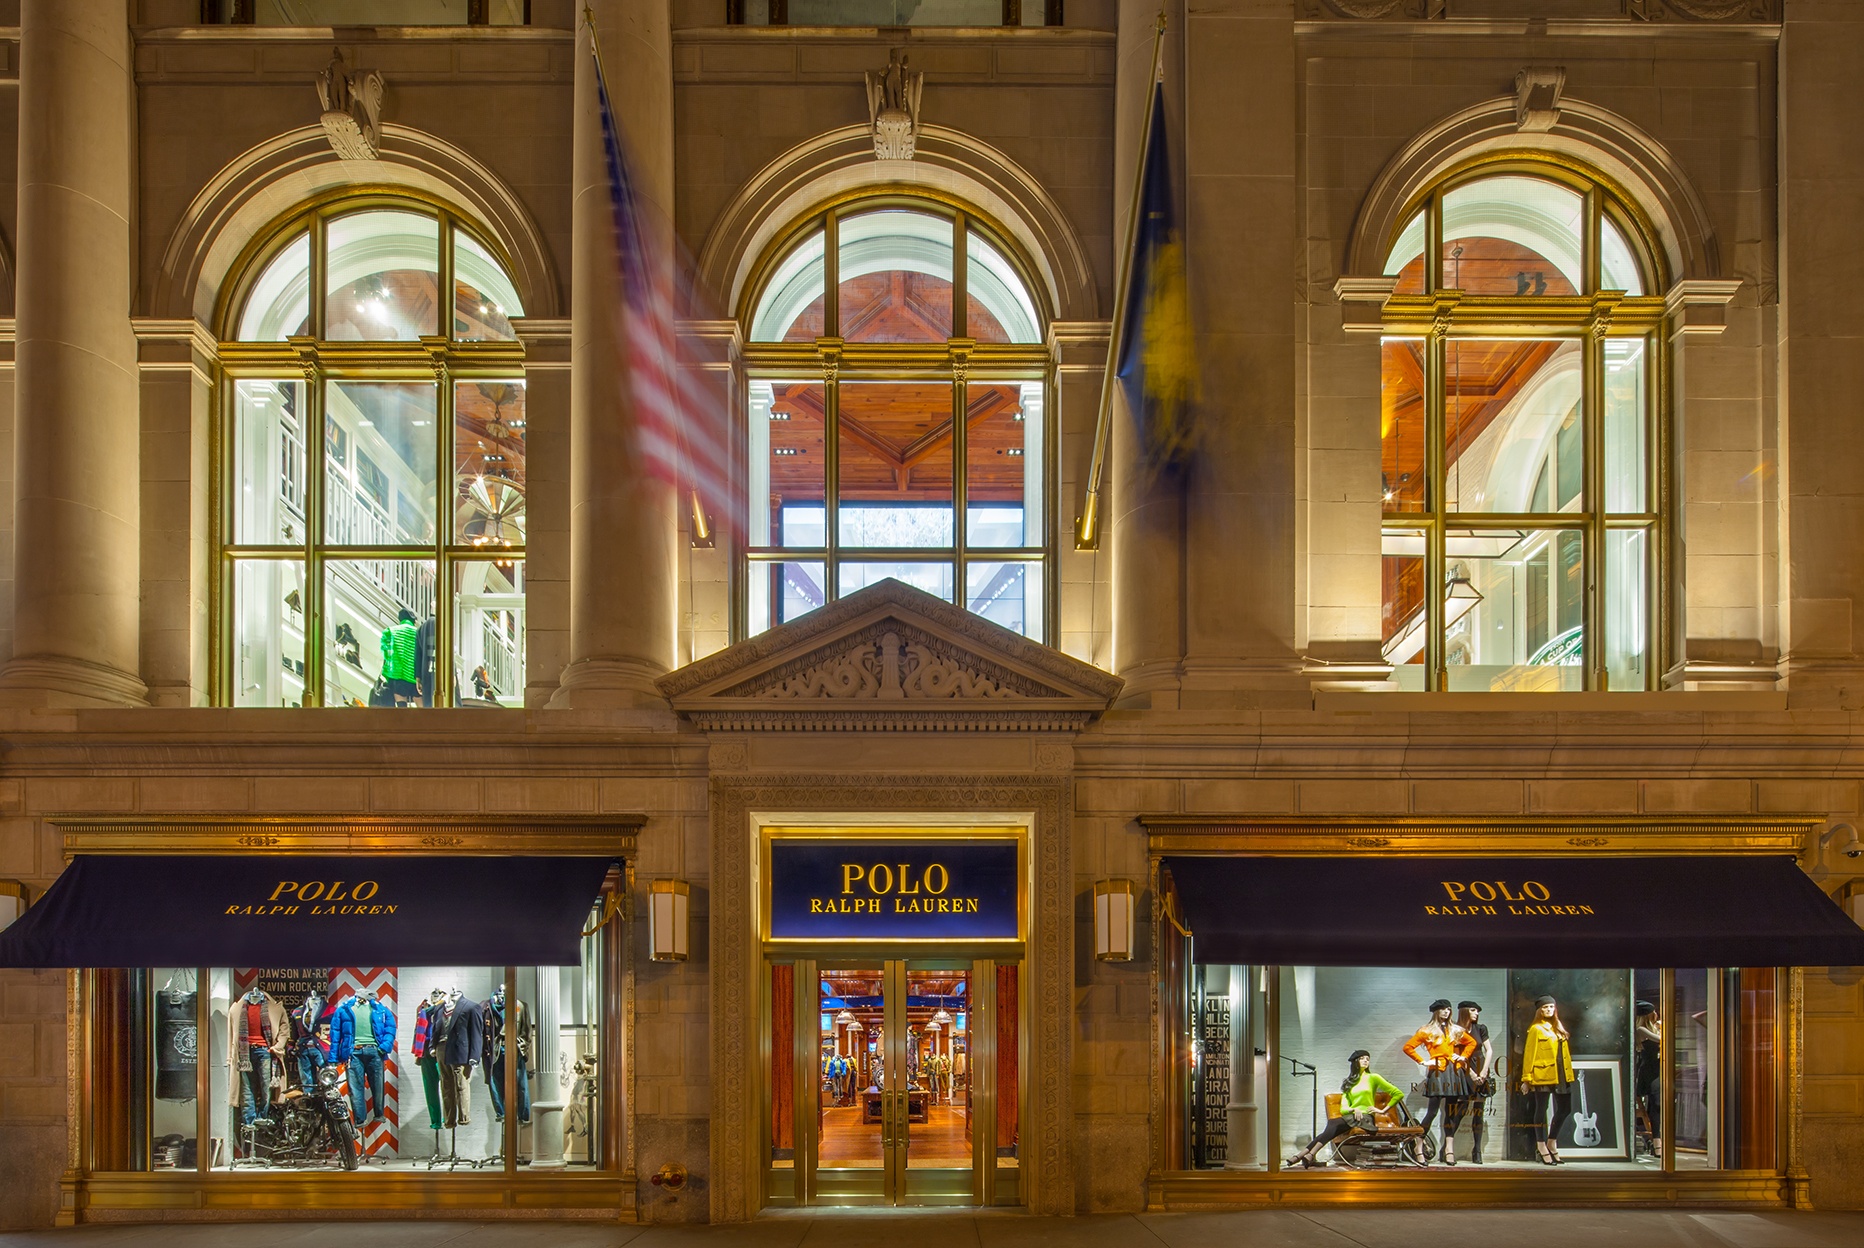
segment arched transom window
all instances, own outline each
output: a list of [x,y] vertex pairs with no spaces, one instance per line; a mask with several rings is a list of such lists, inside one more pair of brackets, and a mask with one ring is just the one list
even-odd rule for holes
[[1663,571],[1664,528],[1657,339],[1664,311],[1647,232],[1607,187],[1562,169],[1523,164],[1452,177],[1426,195],[1390,249],[1385,272],[1396,279],[1382,346],[1383,645],[1401,686],[1415,689],[1492,690],[1645,689],[1658,674],[1659,623],[1669,602]]
[[414,706],[521,704],[524,686],[525,386],[511,319],[522,314],[518,293],[492,248],[444,211],[400,201],[351,199],[310,211],[285,226],[253,261],[228,317],[220,354],[228,376],[222,393],[218,701],[235,706]]
[[886,577],[897,578],[1034,638],[1050,640],[1053,616],[1046,501],[1051,496],[1049,374],[1044,315],[1011,252],[970,214],[922,200],[869,200],[829,210],[802,225],[766,265],[749,315],[749,550],[740,607],[747,634],[755,634]]

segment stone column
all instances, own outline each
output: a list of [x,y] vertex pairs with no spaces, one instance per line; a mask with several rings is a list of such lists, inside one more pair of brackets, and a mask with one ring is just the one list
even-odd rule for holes
[[[675,491],[668,483],[648,477],[639,459],[614,323],[617,287],[610,206],[589,27],[579,31],[575,75],[571,284],[571,372],[570,659],[550,706],[573,709],[645,709],[665,707],[652,682],[675,663],[678,572]],[[671,263],[673,151],[670,17],[666,0],[597,0],[593,7],[612,106],[628,144],[639,192],[652,225],[655,263]]]
[[[1103,540],[1112,547],[1113,669],[1127,681],[1120,704],[1130,707],[1176,708],[1182,674],[1184,615],[1184,552],[1183,497],[1176,478],[1145,482],[1133,418],[1116,390],[1110,451],[1111,507],[1103,510]],[[1115,271],[1128,262],[1124,249],[1151,90],[1157,0],[1121,0],[1119,13],[1114,182]],[[1182,128],[1183,3],[1167,3],[1169,25],[1165,45],[1168,125]]]
[[1186,18],[1185,79],[1198,107],[1187,116],[1183,149],[1191,310],[1202,377],[1199,450],[1186,486],[1185,667],[1183,704],[1189,707],[1252,707],[1310,703],[1295,646],[1296,301],[1292,291],[1300,260],[1296,221],[1295,7],[1282,0],[1207,0]]
[[1226,1168],[1255,1168],[1260,1162],[1257,1144],[1256,1060],[1253,1041],[1254,1019],[1253,1012],[1257,967],[1233,964],[1229,969],[1230,983],[1230,1097],[1227,1109]]
[[135,105],[127,5],[121,0],[79,4],[26,0],[21,14],[15,456],[15,632],[13,656],[0,676],[6,702],[51,705],[142,704],[147,694],[139,676],[140,444],[137,348],[130,321]]

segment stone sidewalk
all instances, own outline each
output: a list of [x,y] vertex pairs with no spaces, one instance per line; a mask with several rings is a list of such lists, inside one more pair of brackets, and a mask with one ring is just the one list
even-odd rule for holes
[[777,1213],[745,1225],[706,1227],[593,1225],[586,1223],[342,1222],[86,1227],[62,1231],[0,1234],[0,1248],[247,1248],[321,1248],[339,1240],[365,1241],[374,1248],[675,1248],[690,1245],[760,1248],[1403,1248],[1453,1243],[1580,1245],[1584,1248],[1853,1248],[1864,1243],[1864,1213],[1762,1213],[1631,1210],[1364,1210],[1120,1215],[1055,1220],[1011,1213],[867,1211]]

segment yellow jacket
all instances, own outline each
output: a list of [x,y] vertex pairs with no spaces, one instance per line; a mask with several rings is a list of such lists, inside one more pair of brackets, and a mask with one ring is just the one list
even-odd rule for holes
[[1570,1053],[1570,1044],[1559,1036],[1548,1022],[1537,1021],[1528,1028],[1520,1068],[1519,1081],[1532,1086],[1549,1086],[1570,1082],[1575,1078]]

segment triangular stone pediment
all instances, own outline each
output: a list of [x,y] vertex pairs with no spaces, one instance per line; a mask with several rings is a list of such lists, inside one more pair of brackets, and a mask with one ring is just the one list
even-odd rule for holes
[[927,729],[1073,731],[1104,711],[1123,685],[1120,679],[894,579],[886,579],[809,614],[662,677],[657,686],[678,710],[708,730],[923,730]]

